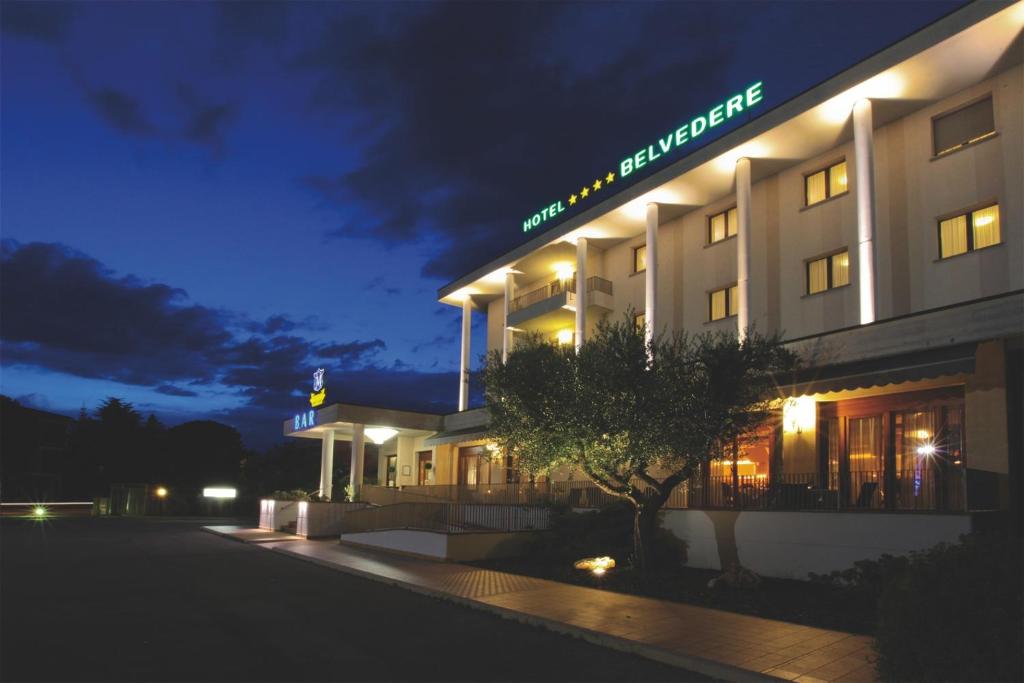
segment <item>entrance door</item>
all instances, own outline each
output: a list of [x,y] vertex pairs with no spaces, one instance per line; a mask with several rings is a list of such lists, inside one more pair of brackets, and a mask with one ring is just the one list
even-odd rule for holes
[[391,487],[395,487],[397,484],[397,455],[386,456],[386,486]]
[[417,485],[424,485],[428,484],[430,469],[432,465],[432,452],[431,450],[417,452],[418,477],[417,480]]

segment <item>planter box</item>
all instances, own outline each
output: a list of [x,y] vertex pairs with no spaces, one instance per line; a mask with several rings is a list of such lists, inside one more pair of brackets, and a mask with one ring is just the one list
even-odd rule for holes
[[296,501],[282,501],[263,498],[260,502],[260,513],[259,528],[272,531],[288,530],[289,524],[297,521],[300,503]]
[[337,536],[341,533],[341,519],[348,512],[368,507],[368,503],[358,502],[353,503],[345,502],[299,502],[297,506],[297,519],[296,534],[309,538]]

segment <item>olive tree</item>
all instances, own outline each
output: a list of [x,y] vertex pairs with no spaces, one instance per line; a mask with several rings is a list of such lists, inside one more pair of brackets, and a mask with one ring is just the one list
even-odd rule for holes
[[491,416],[490,438],[516,455],[520,467],[538,475],[564,464],[579,469],[603,491],[630,502],[634,508],[634,562],[640,569],[649,565],[649,547],[659,512],[675,488],[703,465],[720,456],[770,417],[778,397],[775,379],[795,367],[796,357],[782,346],[777,336],[764,336],[750,330],[741,340],[735,334],[709,333],[693,336],[682,333],[657,335],[648,343],[628,314],[623,322],[601,322],[592,336],[579,349],[553,344],[534,334],[522,337],[503,364],[500,353],[491,353],[482,374],[486,404]]

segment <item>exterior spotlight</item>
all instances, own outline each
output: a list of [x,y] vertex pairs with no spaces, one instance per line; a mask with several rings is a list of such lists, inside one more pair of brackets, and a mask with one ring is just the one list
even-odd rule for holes
[[614,568],[616,564],[614,559],[608,556],[585,558],[574,563],[574,568],[582,570],[590,571],[597,576],[601,576],[605,574],[608,569]]
[[155,495],[159,498],[164,499],[168,494],[168,490],[162,486],[158,486],[155,491]]
[[46,507],[42,506],[34,506],[32,512],[33,516],[37,518],[41,518],[46,516],[48,511],[47,511]]
[[929,457],[933,456],[936,452],[936,448],[934,444],[928,443],[922,445],[917,448],[918,455],[925,457]]
[[816,416],[816,405],[815,400],[811,395],[787,398],[783,405],[783,427],[785,433],[801,433],[806,429],[811,429],[815,426]]

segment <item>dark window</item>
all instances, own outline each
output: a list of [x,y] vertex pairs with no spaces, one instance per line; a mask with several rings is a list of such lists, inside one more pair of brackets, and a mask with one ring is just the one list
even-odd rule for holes
[[992,97],[990,96],[985,99],[952,112],[936,117],[933,121],[934,154],[937,156],[984,139],[995,132]]

